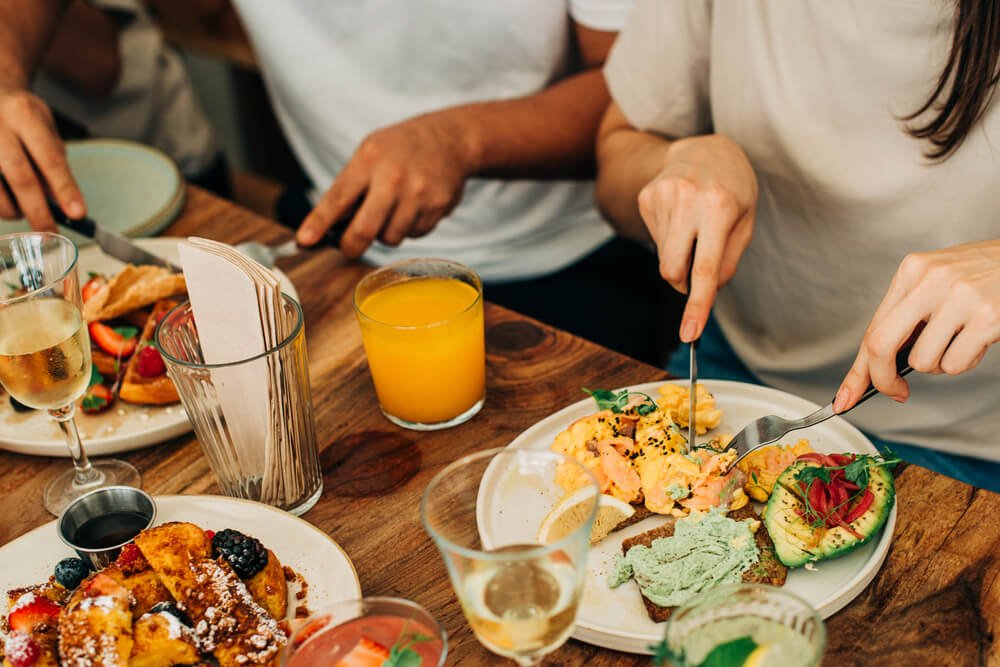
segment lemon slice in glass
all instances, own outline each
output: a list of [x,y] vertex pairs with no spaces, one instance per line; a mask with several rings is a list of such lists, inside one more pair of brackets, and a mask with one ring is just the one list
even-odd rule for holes
[[[543,520],[538,531],[538,541],[544,544],[556,542],[570,534],[585,522],[592,505],[593,490],[583,488],[569,494],[554,507]],[[635,513],[635,507],[615,497],[602,494],[598,500],[598,507],[590,538],[592,544],[597,543],[605,537],[617,526]]]

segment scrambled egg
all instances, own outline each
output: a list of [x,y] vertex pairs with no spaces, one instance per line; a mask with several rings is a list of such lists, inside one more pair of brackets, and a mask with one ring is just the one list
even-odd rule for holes
[[752,452],[737,464],[738,468],[746,474],[745,491],[755,500],[762,502],[767,501],[779,476],[789,466],[793,464],[799,455],[813,451],[807,439],[801,439],[794,445],[768,445]]
[[[749,502],[743,490],[743,473],[735,468],[726,473],[736,455],[733,451],[722,452],[701,448],[687,454],[685,438],[675,424],[670,411],[658,403],[657,408],[642,416],[633,406],[620,413],[604,410],[578,420],[556,437],[551,449],[575,458],[594,474],[603,492],[632,504],[644,503],[651,512],[684,516],[691,510],[705,510],[716,505],[736,509]],[[585,475],[575,467],[565,465],[558,468],[556,482],[569,493],[585,484]],[[721,416],[709,394],[705,402],[709,419],[701,422],[702,408],[696,412],[696,425],[717,425]],[[681,388],[686,402],[687,391]]]
[[[690,393],[687,387],[676,384],[665,384],[659,388],[660,397],[657,401],[658,406],[669,413],[670,417],[681,427],[687,428],[689,423],[690,403]],[[702,384],[696,384],[696,399],[695,430],[698,435],[704,435],[707,431],[717,427],[722,419],[722,411],[716,407],[714,396]]]

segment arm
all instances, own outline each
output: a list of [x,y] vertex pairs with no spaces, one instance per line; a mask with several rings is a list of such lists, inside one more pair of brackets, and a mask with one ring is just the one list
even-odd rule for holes
[[931,252],[911,254],[903,260],[866,332],[855,361],[837,394],[833,408],[838,414],[855,405],[870,382],[881,392],[903,403],[909,396],[909,384],[897,375],[895,359],[897,353],[910,339],[914,341],[908,360],[911,367],[920,372],[953,375],[963,373],[977,366],[991,346],[1000,341],[1000,239],[960,245]]
[[[69,170],[63,146],[56,133],[49,108],[29,90],[31,76],[39,64],[46,45],[54,31],[61,11],[65,6],[62,0],[6,0],[0,4],[0,170],[13,191],[16,199],[12,200],[4,192],[0,192],[0,218],[13,218],[23,211],[35,229],[53,229],[54,224],[45,201],[43,181],[53,193],[60,206],[72,217],[81,217],[86,213],[83,198]],[[35,167],[43,179],[36,175]]]
[[704,328],[719,288],[733,277],[738,262],[751,238],[758,191],[756,178],[748,159],[740,147],[723,135],[702,135],[673,141],[632,127],[616,104],[612,103],[602,124],[597,145],[598,169],[597,192],[598,203],[622,235],[654,242],[658,252],[661,274],[676,290],[690,293],[682,319],[680,338],[685,342],[696,340]]
[[85,96],[98,99],[106,97],[114,91],[120,77],[122,64],[119,51],[118,28],[115,22],[109,15],[83,0],[73,0],[60,22],[44,58],[42,66],[46,72],[70,86]]
[[576,31],[581,61],[587,69],[531,96],[511,100],[484,102],[453,107],[414,118],[374,132],[366,138],[299,230],[298,240],[306,246],[313,243],[362,196],[365,200],[343,238],[342,250],[348,257],[360,256],[376,238],[396,246],[407,236],[420,236],[431,231],[441,219],[458,204],[466,179],[476,176],[538,178],[585,176],[593,172],[594,137],[609,95],[599,68],[610,48],[615,33],[598,32],[578,25]]

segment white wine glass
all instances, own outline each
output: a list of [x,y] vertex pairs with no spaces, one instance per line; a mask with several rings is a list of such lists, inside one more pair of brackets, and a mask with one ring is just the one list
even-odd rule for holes
[[[424,527],[439,547],[463,611],[478,640],[493,653],[512,659],[522,666],[538,665],[546,655],[560,647],[572,634],[586,573],[591,530],[601,492],[591,472],[574,459],[551,451],[522,448],[490,449],[458,459],[435,476],[426,490],[420,507]],[[556,541],[541,543],[538,537],[543,521],[558,504],[572,520]],[[561,505],[565,490],[556,483],[557,473],[561,480],[574,479],[572,498]]]
[[140,486],[140,475],[132,465],[118,460],[90,461],[85,453],[74,418],[76,401],[86,392],[91,376],[91,354],[88,330],[81,313],[81,295],[77,267],[78,249],[70,239],[53,233],[27,232],[0,236],[0,384],[15,400],[31,408],[47,410],[65,438],[74,466],[51,481],[44,491],[44,505],[49,512],[57,515],[74,499],[99,487],[118,485]]

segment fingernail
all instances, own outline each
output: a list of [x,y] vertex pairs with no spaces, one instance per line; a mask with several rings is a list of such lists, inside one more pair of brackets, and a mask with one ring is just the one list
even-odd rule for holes
[[73,201],[68,205],[66,213],[70,218],[77,219],[84,217],[85,213],[85,208],[81,203],[77,201]]
[[698,323],[694,320],[687,320],[683,325],[681,332],[681,338],[682,342],[689,343],[693,341],[697,337]]
[[849,390],[846,386],[842,386],[837,392],[833,406],[834,412],[839,414],[841,412],[846,408],[850,398],[850,394]]

